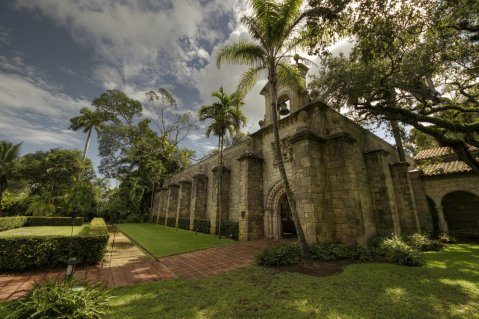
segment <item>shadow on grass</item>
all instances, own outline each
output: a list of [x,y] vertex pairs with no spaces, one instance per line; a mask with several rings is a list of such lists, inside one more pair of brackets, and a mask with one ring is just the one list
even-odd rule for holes
[[448,247],[445,251],[427,254],[428,265],[424,267],[412,268],[387,264],[355,264],[348,267],[342,274],[326,277],[316,277],[294,273],[277,272],[257,267],[252,267],[238,271],[193,282],[187,282],[179,280],[144,284],[116,289],[112,292],[115,297],[112,304],[113,310],[108,318],[241,318],[421,318],[479,318],[479,274],[477,268],[479,245],[456,245]]

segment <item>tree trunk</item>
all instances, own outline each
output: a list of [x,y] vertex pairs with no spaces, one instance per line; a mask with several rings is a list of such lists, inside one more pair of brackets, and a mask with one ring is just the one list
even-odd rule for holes
[[88,131],[87,137],[84,148],[82,158],[81,167],[79,176],[78,180],[80,180],[82,176],[84,171],[84,167],[86,156],[89,146],[90,141],[91,137],[92,129],[91,127]]
[[222,182],[223,160],[223,153],[224,137],[223,135],[219,137],[219,160],[218,175],[217,188],[218,186],[217,193],[217,208],[218,228],[218,235],[220,239],[221,237],[222,211]]
[[395,120],[391,120],[390,123],[393,135],[395,140],[397,152],[399,157],[399,161],[402,162],[406,162],[406,159],[403,145],[401,135],[400,128],[398,122]]
[[301,253],[304,263],[311,263],[312,259],[311,255],[301,224],[297,210],[294,195],[291,189],[285,168],[281,150],[279,135],[279,124],[277,112],[277,77],[275,65],[270,66],[268,79],[269,81],[269,88],[271,100],[271,114],[273,127],[274,143],[274,151],[283,185],[290,208],[298,238]]

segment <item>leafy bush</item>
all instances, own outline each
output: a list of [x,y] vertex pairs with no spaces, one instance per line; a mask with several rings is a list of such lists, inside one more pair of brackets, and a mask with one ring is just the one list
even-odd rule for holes
[[438,251],[442,249],[444,245],[442,242],[436,240],[432,240],[426,235],[420,233],[416,233],[412,235],[411,235],[406,238],[406,243],[408,244],[414,249],[421,251]]
[[451,244],[456,242],[456,239],[452,236],[449,234],[445,233],[441,233],[440,235],[439,233],[438,240],[441,242],[445,244]]
[[298,264],[301,260],[301,256],[299,246],[295,244],[289,244],[287,245],[282,245],[270,248],[264,250],[258,255],[256,260],[258,265],[265,266],[285,266],[294,265]]
[[158,224],[161,225],[165,225],[165,217],[163,216],[159,216],[158,219]]
[[26,216],[17,216],[13,217],[4,217],[0,218],[0,231],[3,231],[11,229],[19,228],[25,226],[28,220]]
[[108,295],[108,291],[100,286],[93,286],[85,285],[80,288],[75,288],[73,283],[69,281],[57,281],[49,280],[36,283],[28,294],[25,299],[10,305],[11,312],[5,319],[50,318],[55,318],[96,319],[103,318],[109,308],[108,303],[110,299]]
[[179,218],[178,223],[178,227],[184,229],[189,230],[190,223],[190,219],[188,218]]
[[100,218],[92,220],[92,225],[85,226],[79,235],[70,237],[62,236],[41,236],[19,237],[6,237],[0,238],[0,270],[22,270],[43,267],[52,267],[61,265],[65,265],[70,256],[77,258],[80,264],[96,264],[102,259],[106,251],[106,247],[108,242],[108,234],[103,219]]
[[193,225],[193,231],[197,231],[202,233],[206,233],[209,234],[210,232],[210,220],[206,219],[195,219]]
[[239,222],[223,221],[221,227],[221,232],[223,237],[232,238],[237,240],[239,235]]
[[425,264],[425,259],[419,252],[415,250],[402,240],[400,236],[395,235],[391,238],[388,238],[384,240],[380,246],[384,253],[387,259],[392,262],[399,265],[416,266],[420,266]]
[[28,216],[28,221],[26,225],[27,226],[71,226],[73,221],[73,226],[82,226],[84,221],[84,217],[78,217],[73,220],[69,217],[48,217],[32,216]]
[[173,227],[177,226],[176,225],[176,217],[169,217],[167,218],[167,222],[166,226]]
[[311,246],[311,252],[313,260],[317,260],[326,261],[342,259],[351,259],[363,261],[368,261],[372,260],[374,253],[372,249],[355,244],[353,245],[346,245],[338,243],[328,242],[324,242]]

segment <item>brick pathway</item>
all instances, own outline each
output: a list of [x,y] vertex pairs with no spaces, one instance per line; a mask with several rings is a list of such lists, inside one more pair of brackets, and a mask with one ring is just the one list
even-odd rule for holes
[[[165,280],[180,278],[186,280],[193,280],[227,272],[240,268],[252,265],[258,252],[268,246],[274,245],[275,241],[264,240],[241,242],[235,244],[203,250],[162,258],[157,261],[148,256],[138,248],[128,250],[123,260],[120,252],[113,251],[112,266],[108,268],[109,262],[109,254],[106,255],[106,259],[102,264],[91,267],[78,267],[75,271],[75,279],[85,279],[91,283],[105,282],[110,287],[130,285],[142,282]],[[8,275],[0,275],[0,301],[13,300],[22,297],[34,282],[50,278],[60,280],[64,277],[65,269],[45,271],[41,273],[27,273]],[[123,242],[125,247],[125,239],[129,242],[127,238],[118,233],[114,243]],[[120,250],[122,245],[117,245]]]

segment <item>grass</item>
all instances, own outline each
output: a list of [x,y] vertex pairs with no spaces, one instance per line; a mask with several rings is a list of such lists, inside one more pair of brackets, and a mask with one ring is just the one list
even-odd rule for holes
[[[38,236],[71,236],[72,232],[72,226],[35,226],[33,227],[23,227],[0,232],[0,237],[15,237]],[[85,226],[73,226],[73,235],[78,235]]]
[[119,224],[117,227],[135,241],[152,255],[157,258],[196,250],[220,246],[236,243],[229,239],[220,239],[216,236],[201,233],[175,228],[154,224],[143,223],[141,224]]
[[[374,263],[354,264],[346,268],[342,274],[326,277],[316,277],[294,273],[278,272],[274,270],[257,267],[253,267],[193,282],[178,280],[142,284],[112,289],[111,313],[105,317],[110,319],[137,318],[145,319],[154,318],[206,318],[210,319],[271,318],[292,318],[296,319],[315,318],[334,319],[373,318],[416,318],[427,319],[458,318],[479,319],[479,245],[461,245],[447,246],[444,251],[427,253],[428,265],[421,267],[411,267]],[[0,306],[0,318],[8,312]]]

